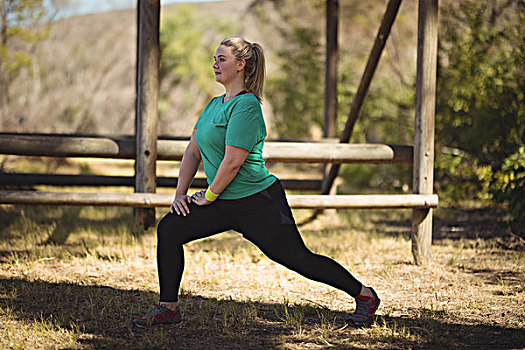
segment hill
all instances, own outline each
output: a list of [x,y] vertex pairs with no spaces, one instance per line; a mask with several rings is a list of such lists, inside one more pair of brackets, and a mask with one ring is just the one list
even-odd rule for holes
[[[52,132],[67,133],[132,134],[134,130],[135,61],[136,57],[136,10],[120,10],[110,12],[67,18],[54,23],[49,37],[37,46],[33,66],[25,71],[13,84],[11,93],[14,97],[8,112],[1,116],[1,130],[15,132]],[[161,14],[163,19],[183,6],[191,6],[202,21],[218,18],[236,24],[236,34],[261,43],[266,50],[269,78],[279,70],[278,52],[288,44],[281,36],[282,28],[302,21],[302,25],[318,27],[321,36],[324,36],[325,19],[316,13],[301,12],[301,8],[293,1],[288,2],[288,13],[296,14],[297,18],[292,20],[282,15],[283,10],[271,4],[264,5],[264,11],[259,8],[248,10],[252,0],[193,3],[189,5],[174,4],[162,7]],[[341,59],[340,66],[354,71],[353,86],[357,84],[385,8],[385,0],[366,2],[350,1],[342,5],[340,24]],[[376,77],[397,75],[400,82],[404,80],[411,81],[415,73],[415,35],[417,20],[416,5],[408,4],[402,7],[385,52],[384,58]],[[194,100],[189,102],[180,94],[182,90],[193,90],[186,86],[170,87],[163,84],[162,89],[167,96],[168,105],[159,129],[162,134],[177,135],[189,134],[199,112],[206,101],[196,89]],[[264,111],[270,129],[272,124],[272,105],[266,101]],[[218,84],[215,89],[217,94],[222,92]],[[352,88],[347,86],[341,86],[341,90]],[[210,34],[215,29],[210,25]]]
[[[136,10],[120,10],[61,19],[54,23],[49,38],[41,42],[36,49],[33,67],[22,74],[15,82],[11,92],[17,98],[11,106],[11,113],[7,116],[3,115],[2,131],[25,132],[96,133],[119,133],[132,134],[134,130],[134,112],[136,41]],[[233,16],[238,16],[244,6],[233,6],[234,3],[247,5],[247,1],[227,1],[220,4],[216,2],[193,4],[201,14],[213,13],[226,8]],[[195,115],[177,115],[170,129],[180,135],[188,132],[189,119],[193,119]],[[163,17],[176,9],[179,5],[175,4],[163,7],[161,12]],[[231,12],[232,8],[239,8],[238,13]]]

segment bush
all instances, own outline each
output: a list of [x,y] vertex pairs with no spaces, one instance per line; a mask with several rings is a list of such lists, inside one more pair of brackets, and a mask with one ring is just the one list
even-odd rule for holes
[[455,155],[437,153],[436,163],[437,185],[451,200],[469,198],[486,199],[508,204],[511,213],[517,221],[523,220],[525,201],[523,193],[525,130],[525,106],[523,102],[525,95],[525,44],[523,40],[525,33],[525,4],[520,1],[499,1],[487,2],[465,1],[460,3],[452,3],[442,9],[439,55],[436,127],[436,145],[438,150],[443,149],[455,150]]

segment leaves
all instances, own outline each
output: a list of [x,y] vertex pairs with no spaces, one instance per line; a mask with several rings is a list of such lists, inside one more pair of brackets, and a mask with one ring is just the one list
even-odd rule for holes
[[523,55],[525,29],[516,30],[523,22],[523,11],[515,13],[512,7],[500,13],[500,17],[491,19],[491,14],[499,8],[497,4],[492,8],[485,3],[469,1],[461,4],[459,10],[452,6],[443,10],[443,33],[440,45],[440,65],[438,81],[437,132],[443,135],[441,142],[446,145],[461,148],[476,156],[483,164],[494,165],[516,150],[522,142],[525,122],[525,107],[517,102],[518,97],[525,88],[525,81],[523,77],[525,61]]
[[436,121],[437,145],[458,148],[468,153],[453,169],[448,168],[443,158],[437,158],[437,180],[442,184],[447,181],[458,190],[468,181],[471,192],[462,195],[494,199],[501,202],[507,202],[516,218],[524,216],[520,208],[524,208],[523,181],[525,174],[523,155],[525,143],[525,106],[523,102],[525,87],[525,8],[523,2],[510,0],[488,2],[464,1],[459,4],[452,3],[442,9]]
[[30,67],[32,63],[33,53],[35,45],[42,40],[48,37],[50,29],[50,25],[40,25],[46,14],[46,8],[42,0],[0,0],[0,25],[2,29],[0,33],[0,106],[9,102],[9,87],[11,83],[20,73],[23,68]]
[[319,42],[319,32],[316,28],[294,27],[289,35],[288,44],[278,52],[280,71],[269,80],[266,94],[274,110],[276,127],[278,134],[287,137],[311,137],[311,130],[313,125],[321,126],[323,115],[323,100],[324,86],[322,82],[323,62],[321,48]]
[[201,16],[192,4],[178,6],[175,11],[162,18],[160,30],[161,63],[160,68],[160,80],[168,86],[161,91],[161,98],[159,102],[161,109],[161,114],[169,109],[170,104],[167,98],[167,90],[178,86],[182,87],[183,101],[194,101],[197,90],[204,100],[209,100],[215,91],[214,86],[210,83],[214,78],[212,66],[214,52],[223,38],[237,33],[237,26],[217,16]]

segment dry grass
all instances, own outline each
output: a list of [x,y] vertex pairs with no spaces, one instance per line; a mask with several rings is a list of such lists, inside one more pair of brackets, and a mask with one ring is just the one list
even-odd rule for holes
[[[154,231],[137,238],[133,233],[131,212],[127,209],[105,208],[65,208],[30,206],[1,206],[0,211],[0,348],[84,349],[99,348],[263,349],[378,348],[521,348],[525,345],[525,290],[523,241],[509,234],[499,212],[483,209],[437,210],[432,266],[419,268],[412,264],[409,237],[409,211],[345,212],[334,218],[325,218],[301,228],[306,242],[312,250],[331,256],[348,268],[362,281],[375,287],[383,299],[379,314],[371,328],[357,329],[346,326],[345,319],[354,307],[352,300],[342,292],[305,279],[271,262],[254,247],[233,231],[187,245],[187,266],[184,277],[181,303],[184,315],[184,324],[143,331],[132,329],[130,319],[148,310],[157,298]],[[297,211],[298,218],[308,214]]]

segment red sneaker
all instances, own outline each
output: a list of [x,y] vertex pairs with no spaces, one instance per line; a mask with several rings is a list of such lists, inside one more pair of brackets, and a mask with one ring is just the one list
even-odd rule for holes
[[159,303],[146,315],[142,317],[137,318],[132,321],[132,324],[140,328],[150,327],[151,326],[161,324],[177,324],[182,322],[180,310],[178,306],[175,310],[171,310],[164,306]]
[[380,300],[373,288],[368,287],[372,292],[373,296],[372,297],[361,295],[356,296],[356,309],[354,313],[350,317],[348,321],[356,325],[362,325],[371,322],[374,315],[380,304]]

